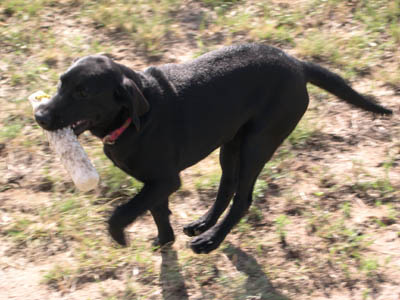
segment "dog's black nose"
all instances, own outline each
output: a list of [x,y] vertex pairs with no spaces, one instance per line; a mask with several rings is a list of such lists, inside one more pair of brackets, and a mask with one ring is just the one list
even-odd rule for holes
[[42,110],[39,109],[39,110],[35,112],[35,118],[37,122],[42,128],[47,129],[50,127],[51,123],[51,119],[50,115],[46,112]]

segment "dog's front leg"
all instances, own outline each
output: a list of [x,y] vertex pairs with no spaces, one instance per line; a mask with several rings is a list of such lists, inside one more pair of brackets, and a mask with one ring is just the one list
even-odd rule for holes
[[[151,210],[156,221],[158,227],[165,225],[170,227],[168,228],[164,228],[163,231],[159,231],[158,235],[160,242],[166,243],[172,241],[167,239],[173,238],[173,233],[168,219],[168,225],[166,225],[166,219],[164,216],[161,218],[157,218],[157,212],[155,217],[153,212],[160,210],[158,208],[163,206],[167,203],[169,195],[176,191],[180,186],[180,181],[179,176],[172,176],[167,179],[154,181],[146,183],[140,192],[128,202],[116,208],[108,222],[109,227],[108,229],[111,236],[116,242],[123,246],[127,245],[126,239],[124,233],[124,228],[130,224],[139,216],[148,210]],[[163,221],[158,222],[159,219]]]
[[150,211],[156,224],[158,231],[158,235],[153,244],[155,246],[163,246],[168,244],[172,244],[175,240],[174,233],[170,223],[169,218],[171,212],[168,207],[168,198],[159,205],[150,209]]

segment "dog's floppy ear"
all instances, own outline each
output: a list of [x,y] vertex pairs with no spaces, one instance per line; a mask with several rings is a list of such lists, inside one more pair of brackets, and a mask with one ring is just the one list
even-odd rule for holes
[[148,102],[134,81],[126,76],[122,76],[122,81],[120,86],[117,91],[118,97],[123,101],[123,105],[127,107],[128,110],[134,124],[138,131],[140,130],[140,121],[139,117],[144,114],[148,111],[150,107]]

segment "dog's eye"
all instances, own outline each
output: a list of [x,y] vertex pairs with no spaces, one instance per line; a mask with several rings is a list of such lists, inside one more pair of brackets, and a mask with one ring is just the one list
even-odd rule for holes
[[79,97],[83,98],[87,98],[89,95],[89,94],[88,90],[83,88],[84,89],[80,89],[78,92]]

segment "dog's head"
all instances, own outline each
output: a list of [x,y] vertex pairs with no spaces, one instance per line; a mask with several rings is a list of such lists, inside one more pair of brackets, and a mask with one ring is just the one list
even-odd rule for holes
[[149,105],[135,81],[136,73],[124,66],[116,63],[106,56],[98,55],[94,55],[80,58],[61,76],[57,92],[50,101],[40,106],[35,113],[36,120],[41,127],[49,131],[71,126],[77,136],[86,130],[90,130],[95,135],[102,137],[120,125],[125,120],[130,116],[138,131],[140,127],[139,117],[149,110]]

